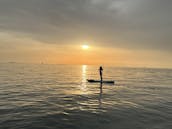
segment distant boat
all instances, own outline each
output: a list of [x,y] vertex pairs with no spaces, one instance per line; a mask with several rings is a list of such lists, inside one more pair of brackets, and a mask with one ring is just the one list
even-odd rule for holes
[[[88,79],[86,80],[90,83],[101,83],[101,81],[100,80]],[[102,84],[103,83],[106,83],[115,84],[115,81],[109,81],[103,80]]]
[[7,62],[11,64],[16,64],[16,62]]

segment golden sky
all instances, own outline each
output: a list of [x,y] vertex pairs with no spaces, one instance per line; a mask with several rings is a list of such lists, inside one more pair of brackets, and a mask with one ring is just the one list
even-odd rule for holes
[[[77,64],[104,65],[119,66],[140,67],[171,67],[172,65],[172,60],[170,56],[172,54],[169,52],[156,51],[148,50],[129,50],[131,49],[105,47],[97,46],[90,42],[90,43],[83,41],[76,43],[71,44],[73,45],[59,45],[55,44],[37,43],[33,41],[26,39],[25,43],[23,45],[23,43],[24,38],[22,41],[18,40],[16,44],[14,45],[7,44],[3,47],[8,46],[8,49],[5,49],[0,51],[0,55],[1,61],[8,62],[30,63],[34,63],[57,64]],[[86,50],[81,47],[86,43],[90,46]]]

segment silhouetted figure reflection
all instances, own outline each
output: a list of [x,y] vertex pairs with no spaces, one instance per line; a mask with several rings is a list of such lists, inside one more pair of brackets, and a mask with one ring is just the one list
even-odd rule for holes
[[101,83],[103,82],[103,76],[102,78],[103,73],[103,69],[101,65],[100,67],[99,70],[100,75]]
[[102,83],[100,83],[100,88],[99,99],[99,103],[100,107],[102,103],[102,94],[103,92],[102,87]]

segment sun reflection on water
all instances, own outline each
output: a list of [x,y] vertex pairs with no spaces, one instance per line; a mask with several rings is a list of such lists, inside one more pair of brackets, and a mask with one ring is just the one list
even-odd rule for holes
[[82,68],[82,82],[85,83],[86,81],[86,75],[87,69],[87,65],[83,65]]
[[82,82],[81,87],[80,87],[82,91],[87,91],[87,87],[86,82],[87,74],[86,76],[87,72],[87,65],[83,65],[82,68]]
[[74,89],[66,92],[69,94],[69,93],[72,94],[81,94],[79,95],[87,94],[91,94],[92,92],[89,88],[88,90],[87,83],[87,65],[82,65],[80,71],[81,69],[81,76],[80,74],[81,78],[81,81],[76,89]]

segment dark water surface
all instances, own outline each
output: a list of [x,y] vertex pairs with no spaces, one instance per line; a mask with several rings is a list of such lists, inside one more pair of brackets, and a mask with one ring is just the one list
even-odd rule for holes
[[156,69],[126,68],[104,67],[104,78],[107,80],[116,80],[116,84],[114,85],[103,84],[103,89],[100,89],[100,84],[98,83],[93,84],[85,82],[87,78],[95,79],[99,78],[97,69],[99,68],[95,66],[80,66],[58,65],[41,65],[19,64],[0,64],[0,129],[172,129],[172,70],[168,69]]

